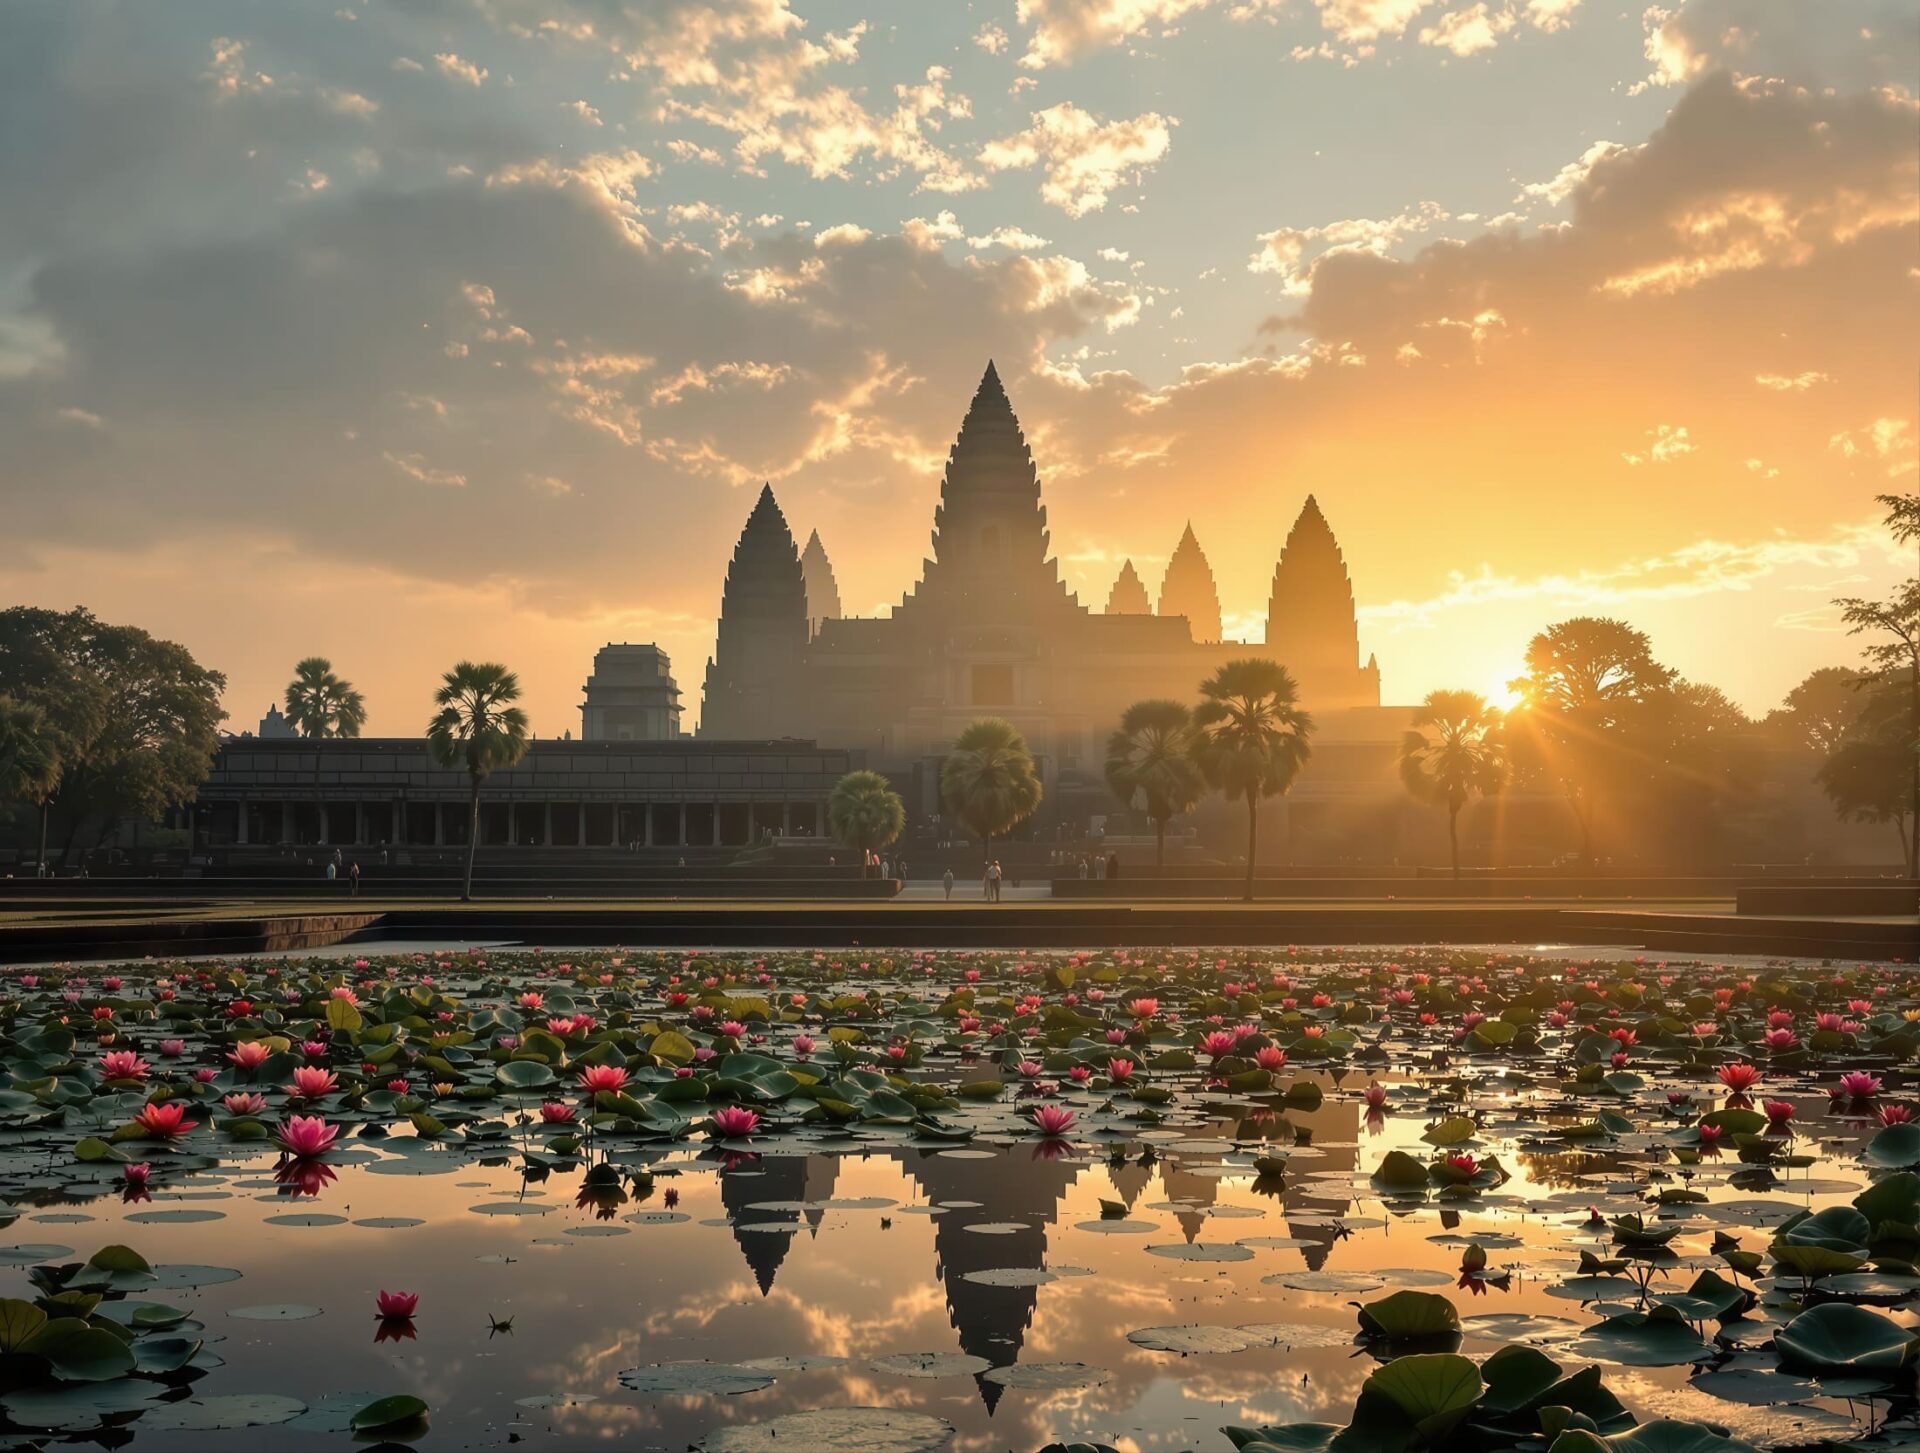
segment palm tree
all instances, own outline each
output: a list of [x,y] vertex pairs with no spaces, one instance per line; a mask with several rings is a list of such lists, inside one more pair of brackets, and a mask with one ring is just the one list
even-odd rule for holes
[[48,730],[47,716],[40,707],[0,694],[0,801],[21,801],[33,803],[39,812],[39,840],[36,859],[36,876],[45,869],[48,808],[60,781],[61,771],[58,748]]
[[1191,713],[1185,705],[1174,700],[1155,699],[1136,702],[1127,709],[1108,741],[1104,777],[1114,795],[1129,806],[1145,812],[1154,824],[1156,840],[1156,867],[1164,866],[1164,848],[1168,819],[1193,810],[1205,790],[1205,780],[1192,755]]
[[1257,813],[1260,799],[1287,792],[1310,754],[1311,716],[1298,706],[1296,683],[1283,666],[1264,658],[1243,658],[1224,663],[1199,688],[1204,699],[1194,714],[1195,758],[1208,782],[1230,799],[1244,797],[1249,812],[1245,900],[1253,899],[1257,840]]
[[[286,687],[286,722],[300,736],[311,740],[358,737],[367,719],[363,697],[351,684],[334,673],[329,659],[313,655],[297,663],[293,680]],[[316,841],[324,842],[327,836],[324,805],[321,799],[321,774],[322,754],[316,749],[314,756],[314,794],[316,810]]]
[[1511,768],[1502,729],[1503,716],[1476,693],[1463,690],[1438,690],[1430,693],[1416,712],[1400,747],[1399,764],[1402,781],[1415,799],[1447,806],[1453,879],[1461,877],[1457,825],[1460,812],[1474,795],[1500,791]]
[[897,840],[903,831],[906,818],[903,800],[884,776],[876,772],[863,770],[846,773],[831,792],[828,806],[829,829],[840,843],[862,854],[862,878],[866,877],[866,856]]
[[473,872],[479,834],[480,786],[492,771],[513,767],[524,757],[529,743],[527,715],[513,703],[521,696],[517,675],[500,664],[463,661],[446,673],[434,699],[439,709],[426,731],[429,749],[435,761],[447,767],[465,766],[471,787],[468,847],[462,901],[471,900]]
[[1043,791],[1031,753],[1020,733],[1009,722],[999,718],[978,718],[959,734],[941,769],[940,790],[946,810],[983,841],[983,858],[990,857],[991,840],[1030,816],[1042,799]]

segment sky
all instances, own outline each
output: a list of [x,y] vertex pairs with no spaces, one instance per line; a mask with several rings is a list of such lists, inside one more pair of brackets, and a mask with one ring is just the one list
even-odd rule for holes
[[1388,701],[1460,685],[1499,695],[1534,632],[1571,614],[1610,614],[1649,631],[1660,659],[1760,713],[1811,669],[1857,658],[1829,598],[1886,591],[1913,566],[1879,529],[1874,494],[1915,489],[1920,462],[1920,11],[1905,0],[1690,0],[1649,8],[1558,0],[984,0],[861,6],[834,0],[352,0],[321,4],[18,0],[0,18],[0,603],[81,606],[182,642],[229,678],[230,727],[250,730],[304,655],[324,654],[365,693],[373,735],[422,731],[439,672],[468,656],[515,667],[538,735],[577,730],[580,688],[603,641],[658,641],[695,714],[729,552],[764,480],[800,539],[820,531],[849,614],[883,614],[920,573],[945,456],[986,360],[995,359],[1035,454],[1063,574],[1096,610],[1128,557],[1152,590],[1188,520],[1211,560],[1232,638],[1261,639],[1274,559],[1308,492],[1341,540]]

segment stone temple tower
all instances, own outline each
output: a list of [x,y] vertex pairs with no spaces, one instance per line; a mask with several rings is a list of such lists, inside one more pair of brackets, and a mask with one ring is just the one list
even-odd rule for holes
[[824,620],[841,618],[842,610],[836,577],[817,529],[812,532],[800,558],[805,585],[810,636],[817,636]]
[[1157,613],[1161,616],[1186,616],[1193,640],[1197,643],[1220,642],[1223,637],[1222,614],[1213,574],[1189,522],[1169,562],[1161,588]]
[[1380,700],[1378,665],[1371,657],[1363,668],[1360,664],[1355,598],[1340,547],[1316,499],[1310,495],[1287,537],[1273,579],[1266,630],[1268,653],[1293,674],[1309,707],[1377,706]]
[[1109,594],[1104,610],[1106,615],[1152,615],[1152,606],[1144,585],[1130,558],[1125,561]]
[[791,717],[791,698],[798,692],[809,627],[806,584],[795,542],[769,485],[764,486],[736,545],[726,576],[714,655],[708,663],[699,735],[727,739],[751,739],[787,735],[780,725]]

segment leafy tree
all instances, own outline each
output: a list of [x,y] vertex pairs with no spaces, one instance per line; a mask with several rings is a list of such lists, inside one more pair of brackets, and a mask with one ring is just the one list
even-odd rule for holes
[[1033,758],[1022,735],[1004,718],[980,718],[969,724],[959,735],[941,768],[941,794],[945,809],[983,842],[983,857],[990,857],[991,841],[1031,816],[1042,800],[1043,790]]
[[1905,694],[1895,682],[1870,694],[1858,715],[1815,776],[1843,820],[1893,823],[1899,835],[1904,860],[1911,861],[1913,818],[1906,773],[1913,748],[1908,732]]
[[[293,680],[286,687],[286,718],[290,727],[301,737],[313,740],[359,737],[367,718],[363,697],[351,684],[334,673],[329,659],[313,655],[297,663]],[[316,842],[326,842],[326,814],[321,795],[322,752],[314,751],[314,792],[316,812]]]
[[1203,700],[1193,716],[1194,756],[1206,780],[1229,799],[1244,798],[1247,804],[1248,828],[1245,900],[1253,899],[1256,860],[1258,807],[1261,799],[1288,791],[1310,754],[1311,715],[1297,705],[1297,687],[1291,675],[1278,663],[1258,658],[1241,658],[1223,664],[1199,687]]
[[1192,811],[1203,795],[1206,781],[1192,755],[1192,713],[1180,701],[1153,699],[1133,703],[1123,714],[1118,728],[1108,738],[1104,775],[1108,785],[1118,799],[1132,809],[1143,811],[1155,826],[1156,866],[1163,866],[1168,819]]
[[35,805],[40,823],[35,872],[41,871],[45,865],[48,808],[60,777],[59,758],[45,713],[40,707],[0,695],[0,801],[18,801]]
[[1647,760],[1642,739],[1648,727],[1649,706],[1671,687],[1676,675],[1653,658],[1647,635],[1621,622],[1602,618],[1575,618],[1550,627],[1533,638],[1526,652],[1526,674],[1510,683],[1523,699],[1507,717],[1515,748],[1523,752],[1530,766],[1558,781],[1579,826],[1583,861],[1592,863],[1596,802],[1608,788],[1644,769]]
[[845,846],[862,854],[862,877],[866,877],[866,856],[896,841],[904,829],[906,818],[904,802],[885,776],[877,772],[862,770],[846,773],[836,784],[828,801],[828,825],[835,838]]
[[1825,755],[1836,747],[1853,721],[1858,717],[1866,699],[1862,689],[1867,679],[1856,669],[1841,667],[1817,668],[1788,692],[1781,707],[1768,714],[1764,724],[1793,745]]
[[514,767],[525,755],[529,745],[528,718],[515,703],[521,695],[517,675],[500,664],[462,661],[446,673],[434,699],[439,709],[426,730],[430,753],[441,766],[466,768],[470,781],[470,820],[462,901],[471,900],[473,872],[480,832],[479,816],[481,785],[493,771]]
[[1440,690],[1430,693],[1418,709],[1399,749],[1399,768],[1404,785],[1416,799],[1447,807],[1452,877],[1460,878],[1458,815],[1474,796],[1496,793],[1505,785],[1510,769],[1501,713],[1475,692],[1461,690]]
[[[1906,686],[1905,751],[1895,766],[1897,776],[1906,786],[1906,800],[1900,819],[1920,825],[1920,573],[1904,581],[1884,603],[1853,597],[1836,599],[1850,634],[1867,634],[1871,637],[1864,653],[1872,667],[1887,681],[1904,678]],[[1920,543],[1920,494],[1888,495],[1876,497],[1888,509],[1887,526],[1896,542]],[[1908,877],[1920,878],[1920,830],[1904,836]]]
[[201,667],[186,649],[134,627],[108,625],[81,608],[66,613],[17,606],[0,612],[0,693],[41,709],[61,773],[51,803],[64,828],[63,861],[82,827],[92,825],[100,842],[121,822],[158,819],[167,809],[192,803],[218,748],[224,675]]

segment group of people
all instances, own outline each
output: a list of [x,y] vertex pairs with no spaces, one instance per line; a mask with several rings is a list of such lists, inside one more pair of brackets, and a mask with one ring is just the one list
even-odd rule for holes
[[1117,880],[1120,875],[1120,861],[1116,852],[1103,856],[1099,854],[1080,854],[1077,859],[1078,876],[1082,879]]
[[325,875],[328,881],[335,881],[344,876],[350,881],[352,895],[357,896],[361,879],[361,869],[357,860],[344,860],[342,850],[336,848],[325,864]]

